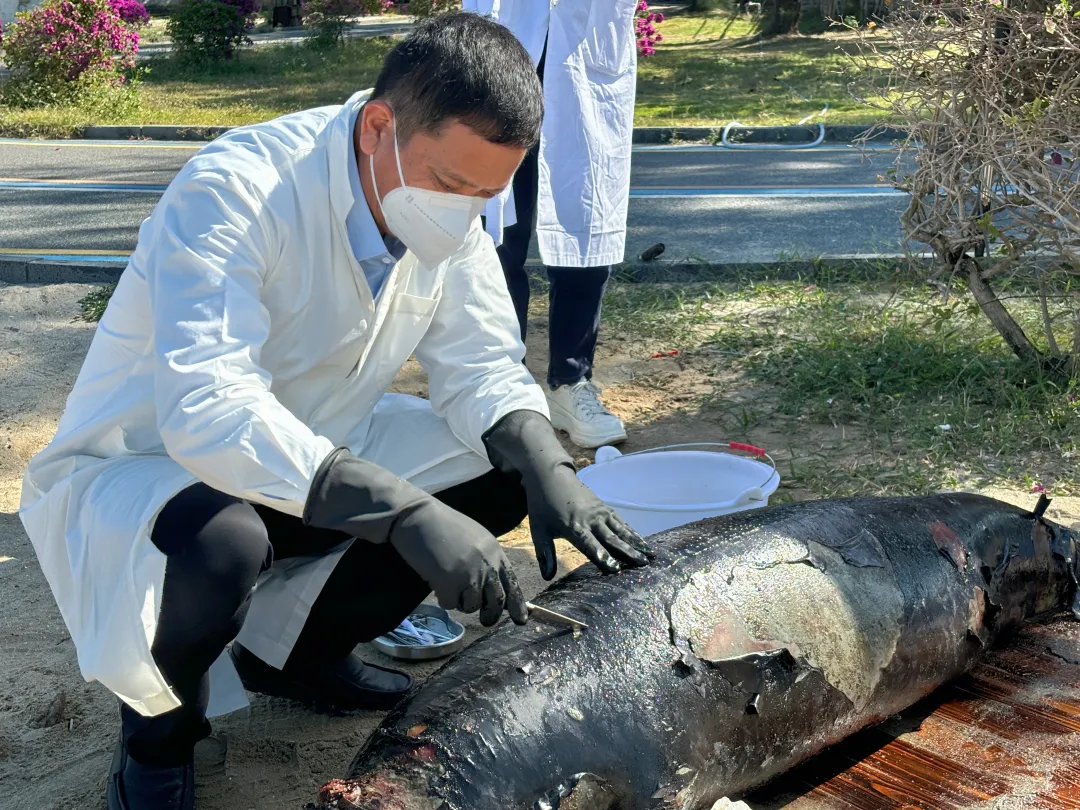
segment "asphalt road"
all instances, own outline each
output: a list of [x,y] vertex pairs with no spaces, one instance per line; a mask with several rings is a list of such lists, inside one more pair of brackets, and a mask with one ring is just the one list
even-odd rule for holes
[[[896,158],[891,150],[864,151],[844,146],[826,146],[805,150],[742,151],[708,147],[636,147],[634,152],[627,255],[628,260],[658,241],[667,245],[663,259],[720,262],[767,262],[782,258],[894,253],[900,249],[898,215],[907,200],[879,180]],[[197,149],[188,144],[0,141],[0,253],[81,255],[112,254],[117,259],[134,248],[139,224],[152,210],[162,189]]]

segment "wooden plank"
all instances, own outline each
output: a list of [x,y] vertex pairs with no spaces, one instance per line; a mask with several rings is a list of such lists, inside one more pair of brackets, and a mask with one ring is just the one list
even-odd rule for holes
[[1040,807],[1050,810],[1080,810],[1080,765],[1066,765],[1057,769],[1052,776],[1053,785],[1051,790],[1040,794],[1037,798]]
[[981,807],[999,797],[1026,796],[1025,806],[1046,810],[1080,810],[1080,624],[1070,620],[1028,628],[1009,646],[993,652],[973,671],[883,726],[860,733],[744,799],[755,810],[959,810]]

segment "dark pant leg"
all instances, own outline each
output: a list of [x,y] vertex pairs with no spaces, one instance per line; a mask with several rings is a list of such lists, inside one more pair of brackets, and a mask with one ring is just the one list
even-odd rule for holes
[[503,473],[497,470],[493,470],[480,477],[436,493],[435,497],[448,506],[478,522],[496,537],[501,537],[518,527],[526,517],[528,512],[526,494],[519,475]]
[[[529,280],[525,267],[528,255],[537,204],[539,143],[528,151],[513,179],[516,221],[515,225],[503,229],[503,242],[497,249],[509,292],[514,304],[520,327],[522,340],[526,338],[530,293]],[[538,75],[542,84],[546,52],[546,42],[537,67]]]
[[525,266],[527,261],[537,201],[538,171],[538,144],[527,153],[513,179],[513,189],[517,222],[513,225],[503,229],[503,240],[497,249],[509,292],[513,302],[520,326],[522,341],[526,338],[530,295],[529,281]]
[[553,388],[591,379],[601,316],[602,300],[611,271],[610,266],[595,268],[572,268],[552,267],[547,270],[550,283],[549,304],[550,353],[548,383]]
[[152,718],[143,717],[126,705],[121,706],[123,734],[131,757],[144,764],[175,765],[190,761],[194,744],[211,731],[205,715],[208,698],[208,669],[243,626],[255,580],[272,562],[271,548],[262,522],[251,505],[199,483],[178,494],[164,507],[155,523],[151,540],[168,557],[156,634],[151,650],[159,669],[183,704],[177,709]]
[[[348,655],[357,644],[368,641],[397,627],[431,592],[427,583],[411,569],[389,544],[374,544],[356,540],[341,558],[313,606],[307,622],[289,658],[286,668],[305,669],[324,661],[337,661]],[[482,476],[438,493],[435,497],[481,524],[498,537],[516,528],[527,514],[526,496],[519,477],[492,471]],[[268,526],[272,542],[279,548],[276,535],[296,519],[283,515]]]
[[[610,267],[586,268],[549,267],[549,359],[548,384],[553,388],[591,378],[595,350],[598,337],[602,296],[611,271]],[[538,144],[527,156],[514,179],[514,188],[517,222],[513,229],[504,229],[504,236],[525,224],[524,236],[515,231],[514,238],[525,242],[520,251],[521,272],[516,283],[524,287],[525,317],[519,307],[519,319],[524,325],[528,304],[528,281],[524,268],[537,203],[538,185]],[[538,75],[543,83],[547,42],[538,64]],[[510,284],[507,262],[503,260],[504,271]],[[526,199],[528,204],[526,209],[523,204]],[[518,182],[523,188],[519,193]]]
[[[211,730],[205,716],[208,697],[208,669],[243,625],[255,581],[274,559],[322,553],[348,539],[343,533],[304,526],[300,519],[260,506],[254,506],[198,483],[173,498],[162,510],[152,534],[153,543],[168,557],[158,627],[152,650],[157,665],[183,704],[178,709],[150,719],[123,705],[121,709],[124,738],[130,754],[138,761],[156,765],[176,765],[190,760],[194,745]],[[431,591],[390,545],[355,541],[336,567],[315,605],[286,667],[341,660],[359,643],[395,628]],[[497,535],[514,529],[526,515],[525,493],[518,478],[495,471],[435,495],[449,505],[465,513]]]

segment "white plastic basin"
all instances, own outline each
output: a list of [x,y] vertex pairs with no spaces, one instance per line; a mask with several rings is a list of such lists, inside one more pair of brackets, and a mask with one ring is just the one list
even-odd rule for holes
[[[732,445],[695,444],[664,447],[624,455],[612,447],[601,447],[596,454],[596,463],[579,471],[578,476],[598,497],[617,511],[624,520],[643,537],[710,517],[764,507],[779,485],[780,479],[773,463],[710,448],[730,449]],[[761,450],[762,458],[769,459]]]

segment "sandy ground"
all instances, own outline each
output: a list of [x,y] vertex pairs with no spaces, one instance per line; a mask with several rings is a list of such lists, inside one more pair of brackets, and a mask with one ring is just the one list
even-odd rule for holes
[[[28,459],[50,439],[93,333],[93,326],[76,320],[77,301],[91,288],[84,285],[0,286],[0,595],[0,810],[99,810],[104,807],[104,781],[117,729],[116,701],[102,687],[81,680],[73,648],[17,516],[21,474]],[[216,725],[218,736],[200,751],[199,810],[299,810],[327,779],[343,775],[355,751],[381,718],[373,712],[338,718],[319,716],[283,701],[255,697],[247,714],[230,716]],[[765,426],[738,437],[724,435],[721,428],[681,407],[714,383],[681,358],[650,359],[650,348],[614,341],[601,346],[597,377],[607,388],[609,405],[629,424],[627,450],[680,441],[748,440],[771,448],[785,444]],[[528,595],[541,589],[526,531],[519,530],[505,539]],[[1080,522],[1080,498],[1057,498],[1049,516],[1068,525]],[[426,384],[417,366],[405,368],[395,388],[408,393],[423,393]],[[539,321],[530,336],[530,365],[541,372],[546,335]],[[1030,506],[1033,496],[1020,490],[983,490],[1004,500]],[[582,558],[564,546],[560,551],[567,569],[581,563]],[[475,622],[467,621],[471,639],[481,632]],[[723,396],[738,398],[746,393],[728,389]],[[434,668],[430,666],[413,668],[420,676]],[[576,451],[580,464],[588,461],[587,454]],[[789,490],[786,497],[807,495]]]

